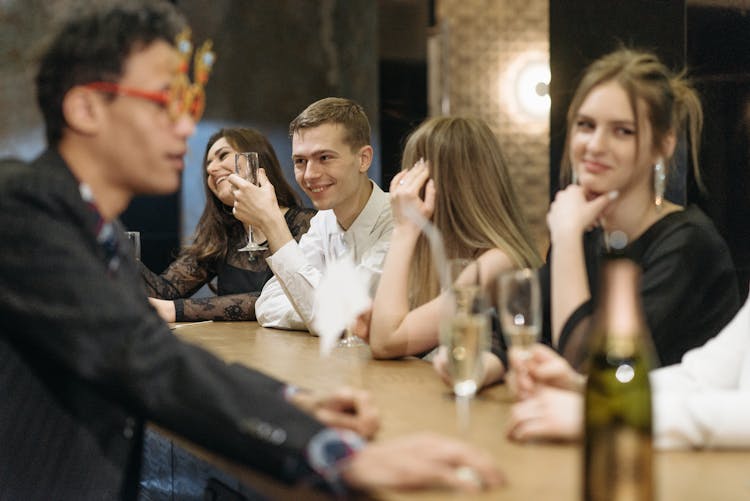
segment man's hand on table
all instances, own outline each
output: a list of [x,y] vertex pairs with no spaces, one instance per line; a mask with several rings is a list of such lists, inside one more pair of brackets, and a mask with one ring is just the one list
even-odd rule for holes
[[347,428],[366,438],[372,438],[380,427],[380,416],[368,392],[347,387],[342,387],[332,392],[324,394],[305,391],[297,391],[290,398],[291,402],[312,415],[324,425],[335,428]]
[[486,453],[458,440],[430,433],[421,433],[378,442],[370,443],[348,460],[346,465],[341,471],[343,479],[350,487],[368,491],[381,488],[393,489],[448,488],[472,492],[496,487],[505,483],[504,477],[490,456]]

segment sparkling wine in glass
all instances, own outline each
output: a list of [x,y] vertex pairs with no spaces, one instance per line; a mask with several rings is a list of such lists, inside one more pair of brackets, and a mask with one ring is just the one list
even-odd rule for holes
[[447,262],[451,286],[442,293],[442,316],[440,326],[440,341],[447,354],[447,366],[456,399],[456,407],[459,429],[467,433],[470,426],[470,403],[479,388],[483,374],[483,355],[489,349],[490,321],[483,292],[480,285],[478,261],[468,259],[453,259]]
[[477,261],[469,259],[453,259],[448,261],[450,286],[443,294],[443,304],[440,331],[441,344],[446,348],[448,359],[448,371],[453,382],[454,394],[459,397],[471,397],[476,393],[482,374],[482,354],[487,348],[489,336],[489,320],[483,299],[483,295],[480,285]]
[[482,356],[486,349],[489,332],[489,321],[486,313],[477,313],[457,312],[451,318],[444,321],[441,327],[442,344],[446,347],[448,358],[448,370],[452,380],[454,394],[458,397],[473,397],[477,392],[483,372]]
[[[257,152],[244,152],[235,154],[235,171],[239,176],[253,184],[258,185],[258,180],[259,158]],[[255,243],[253,239],[253,230],[251,225],[248,225],[248,242],[244,247],[237,249],[240,251],[249,251],[249,252],[266,250],[268,246]]]
[[509,348],[518,350],[518,355],[522,358],[527,358],[530,353],[530,349],[539,339],[541,328],[541,296],[538,275],[535,270],[526,268],[505,272],[499,276],[498,310],[502,331],[506,344]]

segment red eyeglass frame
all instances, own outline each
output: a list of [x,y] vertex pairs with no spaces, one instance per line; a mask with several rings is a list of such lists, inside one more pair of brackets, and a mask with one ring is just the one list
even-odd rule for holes
[[181,114],[186,113],[197,123],[204,112],[204,102],[203,89],[193,85],[187,86],[175,85],[170,90],[160,91],[150,91],[124,86],[113,82],[98,81],[85,84],[84,88],[116,95],[128,96],[143,99],[165,107],[169,113],[171,119],[176,120]]

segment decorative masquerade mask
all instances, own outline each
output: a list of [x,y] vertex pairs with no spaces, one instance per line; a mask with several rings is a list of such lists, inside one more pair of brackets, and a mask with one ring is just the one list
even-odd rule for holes
[[85,84],[86,88],[116,95],[122,95],[144,99],[158,104],[167,110],[171,119],[175,121],[184,114],[189,115],[196,123],[200,120],[205,108],[205,92],[204,87],[207,82],[216,58],[215,54],[212,50],[212,41],[208,40],[196,51],[193,61],[193,80],[191,84],[188,74],[193,47],[190,40],[191,32],[189,28],[185,28],[176,38],[176,45],[180,58],[180,65],[179,72],[167,91],[151,91],[123,86],[113,82],[98,81]]

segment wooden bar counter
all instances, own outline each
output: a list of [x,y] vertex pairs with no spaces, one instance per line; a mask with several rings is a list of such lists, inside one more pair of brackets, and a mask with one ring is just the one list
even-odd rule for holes
[[[447,386],[442,383],[428,363],[417,359],[378,361],[371,359],[368,347],[338,348],[327,358],[320,358],[318,338],[303,332],[263,329],[253,322],[209,322],[192,325],[182,325],[173,332],[184,340],[202,346],[227,361],[245,364],[292,384],[307,388],[325,390],[347,384],[369,390],[381,412],[382,426],[376,439],[381,440],[419,431],[432,431],[463,438],[493,454],[508,479],[508,486],[470,497],[471,499],[572,501],[580,499],[581,454],[580,445],[539,443],[521,445],[509,441],[504,437],[512,401],[503,385],[483,390],[471,404],[471,430],[467,433],[459,433],[455,404]],[[750,452],[722,451],[658,452],[655,461],[658,501],[750,500]],[[297,487],[290,488],[176,438],[193,453],[234,475],[244,483],[275,499],[311,499],[319,496]],[[468,495],[434,490],[425,492],[380,492],[373,494],[374,499],[413,500],[469,499]]]

